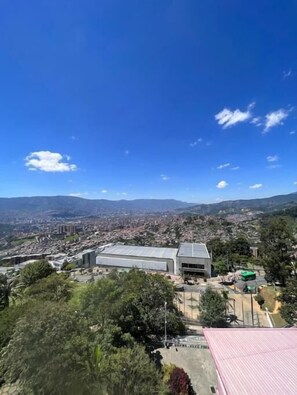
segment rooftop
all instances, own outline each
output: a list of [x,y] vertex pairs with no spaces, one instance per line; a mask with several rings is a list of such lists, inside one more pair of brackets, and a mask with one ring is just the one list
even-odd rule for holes
[[297,376],[296,372],[297,362],[297,329],[287,328],[252,328],[212,329],[208,328],[203,331],[215,362],[218,373],[219,385],[221,387],[220,394],[235,395],[248,395],[252,394],[263,395],[277,395],[282,394],[291,395],[296,394],[297,382]]
[[119,245],[119,244],[103,248],[105,249],[99,253],[102,254],[107,254],[122,255],[138,257],[144,257],[172,259],[175,260],[178,249],[174,248],[149,247],[143,246],[139,246]]
[[210,259],[210,258],[206,245],[201,243],[182,243],[179,248],[177,256],[184,257],[206,258]]

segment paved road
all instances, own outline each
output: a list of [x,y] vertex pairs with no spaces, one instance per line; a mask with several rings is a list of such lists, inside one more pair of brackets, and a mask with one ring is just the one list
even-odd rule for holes
[[209,350],[207,349],[188,348],[178,347],[176,352],[176,347],[171,347],[167,349],[162,348],[158,350],[161,354],[163,358],[162,363],[172,363],[179,367],[183,368],[188,374],[191,380],[194,390],[200,395],[208,395],[212,394],[210,387],[217,388],[217,381],[215,365]]
[[185,292],[200,292],[201,290],[205,290],[205,289],[207,285],[207,283],[202,284],[192,285],[182,284],[182,285],[184,289]]
[[253,286],[257,288],[258,287],[262,285],[266,285],[267,283],[264,277],[265,276],[257,276],[256,280],[247,281],[247,282],[240,280],[236,282],[236,288],[238,288],[241,290],[243,289],[245,285],[249,286]]

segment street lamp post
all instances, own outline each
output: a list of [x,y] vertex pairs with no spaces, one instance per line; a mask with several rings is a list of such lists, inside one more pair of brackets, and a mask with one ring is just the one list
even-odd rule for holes
[[165,319],[164,324],[165,322],[165,332],[164,343],[164,347],[166,347],[167,341],[167,315],[166,317],[167,309],[167,301],[164,302],[165,310]]

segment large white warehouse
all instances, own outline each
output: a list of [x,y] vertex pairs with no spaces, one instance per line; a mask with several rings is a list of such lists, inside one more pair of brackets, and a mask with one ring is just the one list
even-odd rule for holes
[[193,243],[181,243],[178,249],[174,248],[149,247],[141,246],[134,246],[117,244],[104,247],[96,257],[96,264],[102,266],[130,268],[135,267],[141,269],[159,271],[171,273],[178,275],[188,274],[210,277],[211,273],[211,259],[205,244]]

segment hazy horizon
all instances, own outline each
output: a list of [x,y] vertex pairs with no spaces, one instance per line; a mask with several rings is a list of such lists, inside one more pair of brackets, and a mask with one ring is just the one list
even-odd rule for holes
[[[94,198],[82,196],[65,195],[59,194],[55,194],[57,195],[45,195],[11,196],[9,197],[5,196],[0,196],[0,199],[5,198],[9,199],[18,198],[23,198],[46,197],[74,197],[89,200],[101,200],[118,201],[125,200],[123,201],[144,200],[180,200],[173,197],[157,198],[142,197],[133,199],[126,198],[112,199],[105,198],[99,197],[101,198]],[[182,200],[183,202],[187,203],[198,204],[196,205],[203,204],[213,204],[231,200],[231,201],[236,200],[250,200],[252,199],[241,197],[243,198],[237,199],[229,199],[210,201],[190,201]],[[261,196],[254,198],[257,199],[261,199],[273,197],[278,195],[270,195],[268,196]],[[297,191],[293,191],[287,194],[297,193]]]

